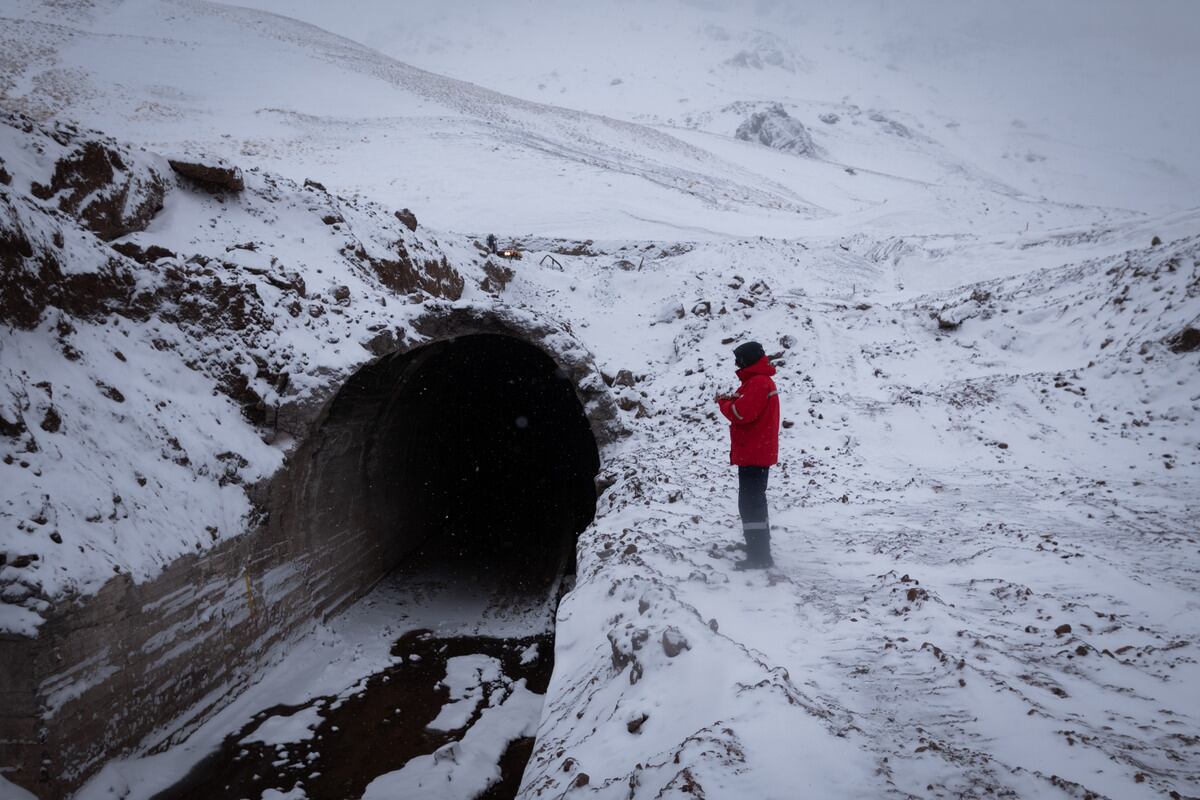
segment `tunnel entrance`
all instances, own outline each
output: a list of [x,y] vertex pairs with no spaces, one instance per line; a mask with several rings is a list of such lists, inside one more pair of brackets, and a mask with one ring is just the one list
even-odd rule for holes
[[506,572],[522,587],[532,589],[565,569],[573,569],[574,538],[591,520],[595,511],[594,477],[599,467],[597,447],[570,380],[544,352],[515,338],[493,335],[474,335],[428,345],[394,363],[373,366],[386,373],[401,369],[399,388],[383,410],[364,462],[365,486],[380,526],[393,527],[395,536],[418,545],[420,559],[444,559]]
[[570,381],[550,357],[537,348],[509,336],[478,334],[438,342],[377,362],[356,374],[338,395],[327,424],[360,418],[364,404],[374,409],[374,422],[363,441],[361,486],[370,525],[380,537],[394,539],[396,561],[412,553],[421,562],[452,560],[461,565],[504,571],[522,587],[533,590],[563,569],[573,569],[574,538],[591,521],[595,510],[594,477],[600,465],[596,445]]
[[296,550],[323,553],[315,580],[328,582],[321,592],[330,597],[356,597],[402,562],[407,569],[450,564],[464,577],[484,572],[516,590],[536,592],[573,568],[575,539],[595,514],[595,476],[599,468],[598,446],[571,379],[539,348],[511,335],[479,333],[436,341],[406,352],[389,355],[354,374],[335,397],[297,464],[290,502],[282,503],[282,523],[291,530]]
[[275,501],[273,523],[288,531],[294,554],[308,553],[308,585],[328,597],[346,597],[343,608],[375,586],[363,603],[345,612],[343,649],[355,650],[354,636],[379,636],[354,619],[384,620],[388,636],[398,636],[383,670],[329,695],[327,686],[301,705],[264,707],[156,800],[233,800],[267,792],[325,800],[370,796],[423,796],[423,791],[394,789],[464,779],[474,763],[495,763],[495,773],[462,797],[512,798],[532,751],[541,702],[553,668],[555,608],[563,575],[574,570],[575,537],[593,520],[599,452],[574,383],[543,350],[514,336],[482,333],[441,340],[382,359],[360,370],[345,383],[294,460],[291,478]]

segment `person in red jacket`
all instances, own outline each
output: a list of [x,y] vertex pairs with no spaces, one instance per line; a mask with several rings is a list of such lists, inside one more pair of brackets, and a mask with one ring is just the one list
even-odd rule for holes
[[759,343],[751,341],[741,344],[733,351],[741,385],[734,395],[721,394],[716,397],[721,413],[729,420],[731,443],[730,463],[738,467],[739,485],[739,508],[745,541],[746,558],[735,563],[737,569],[759,569],[774,566],[770,550],[770,532],[766,496],[769,468],[778,461],[778,435],[780,424],[780,406],[777,389],[772,377],[776,372]]

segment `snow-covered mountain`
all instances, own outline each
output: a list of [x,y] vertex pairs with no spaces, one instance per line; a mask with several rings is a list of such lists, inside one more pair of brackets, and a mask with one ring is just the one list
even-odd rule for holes
[[[484,674],[446,678],[487,724],[454,746],[377,777],[365,797],[431,786],[463,798],[492,781],[499,747],[537,730],[520,796],[681,797],[897,796],[1144,797],[1200,794],[1196,526],[1200,516],[1200,158],[1193,144],[1200,16],[1190,3],[838,3],[388,3],[7,0],[0,12],[0,452],[1,649],[31,639],[68,598],[83,605],[114,579],[149,584],[187,555],[213,551],[261,522],[261,488],[290,463],[319,408],[358,370],[397,348],[432,340],[420,321],[452,313],[503,315],[557,357],[593,371],[588,414],[621,432],[604,438],[596,520],[579,538],[577,583],[558,609],[553,673],[543,699],[511,680],[485,701]],[[434,589],[400,585],[254,653],[241,676],[98,772],[81,797],[152,797],[246,724],[281,703],[315,721],[392,666],[396,619],[440,625]],[[738,574],[724,545],[737,537],[734,492],[712,394],[731,387],[730,346],[758,338],[778,365],[785,423],[770,495],[778,571]],[[107,650],[47,669],[37,712],[47,730],[124,666]],[[190,619],[145,647],[163,661],[185,651]],[[481,243],[489,232],[525,256],[503,268]],[[255,787],[261,798],[308,796],[284,785]],[[480,634],[450,613],[446,631]]]
[[[199,149],[249,159],[296,179],[319,172],[331,186],[425,209],[424,216],[440,228],[582,235],[594,227],[621,236],[795,235],[890,225],[897,202],[910,214],[904,233],[944,231],[949,218],[1008,233],[1094,219],[1039,199],[1157,211],[1191,206],[1200,178],[1187,137],[1193,106],[1169,99],[1187,94],[1188,49],[1148,45],[1143,16],[1115,55],[1101,46],[1132,14],[1098,14],[1099,28],[1060,56],[1062,76],[1046,66],[1047,48],[1027,41],[999,59],[1023,28],[1011,21],[997,42],[986,38],[993,21],[935,7],[899,23],[890,11],[854,5],[828,19],[815,8],[797,16],[781,6],[764,17],[736,8],[709,10],[671,2],[622,6],[567,4],[547,13],[519,4],[451,4],[436,12],[363,2],[350,14],[327,4],[284,4],[270,8],[358,37],[376,50],[276,14],[206,3],[43,4],[11,2],[4,49],[21,57],[5,71],[6,99],[33,114],[57,113],[163,151]],[[805,161],[730,140],[739,124],[762,107],[779,102],[812,132],[825,157]],[[537,78],[548,63],[558,64],[565,92],[537,90]],[[1086,121],[1071,109],[1118,103],[1124,112]],[[1135,90],[1110,75],[1121,54],[1129,72],[1148,83]],[[590,74],[623,64],[600,88]],[[1181,27],[1162,25],[1159,36],[1183,36],[1192,15]],[[925,34],[932,54],[904,41]],[[980,58],[965,81],[960,62]]]
[[[523,98],[673,129],[696,128],[726,137],[735,130],[721,112],[734,104],[785,103],[829,145],[831,158],[914,178],[903,149],[874,133],[901,135],[903,130],[932,139],[960,160],[1036,198],[1158,211],[1194,205],[1200,165],[1187,133],[1199,124],[1190,78],[1200,66],[1190,44],[1200,32],[1200,24],[1185,2],[1157,2],[1135,6],[1115,0],[1095,3],[969,2],[930,0],[900,6],[880,0],[854,0],[842,3],[656,0],[652,2],[558,3],[551,8],[533,0],[492,3],[464,0],[406,7],[401,14],[389,2],[357,2],[352,14],[323,2],[255,0],[247,5],[299,18],[361,42],[406,63]],[[860,137],[820,118],[856,107],[886,120],[867,119]]]

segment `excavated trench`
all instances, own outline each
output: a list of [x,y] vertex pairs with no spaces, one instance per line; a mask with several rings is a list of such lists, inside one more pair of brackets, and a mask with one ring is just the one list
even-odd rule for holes
[[[573,573],[575,539],[594,516],[599,450],[572,382],[542,349],[507,335],[475,334],[437,342],[380,360],[354,374],[332,402],[312,441],[298,454],[295,477],[279,510],[304,548],[323,536],[346,537],[340,565],[310,579],[332,581],[351,564],[383,578],[376,590],[395,598],[417,585],[412,595],[428,601],[430,593],[454,597],[490,592],[486,614],[504,618],[506,607],[543,621],[515,636],[510,625],[494,636],[487,620],[429,631],[429,615],[398,622],[393,665],[367,680],[349,696],[315,698],[304,706],[265,708],[160,798],[233,798],[299,790],[309,799],[358,797],[372,779],[464,738],[484,708],[495,705],[522,684],[533,693],[544,693],[553,665],[553,610],[565,575]],[[479,686],[481,705],[464,725],[447,731],[429,726],[448,700],[448,661],[462,656],[499,664],[499,673]],[[532,749],[532,737],[512,740],[499,757],[500,780],[479,797],[513,797]],[[253,742],[253,732],[266,721],[301,713],[312,714],[312,736],[284,746]]]

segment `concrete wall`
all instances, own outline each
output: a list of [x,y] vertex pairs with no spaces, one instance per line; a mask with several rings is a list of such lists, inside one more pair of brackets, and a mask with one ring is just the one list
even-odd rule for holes
[[[181,740],[257,678],[273,648],[303,635],[318,619],[335,613],[364,594],[395,565],[415,540],[383,535],[370,522],[370,509],[354,509],[353,482],[361,477],[362,441],[380,410],[370,403],[339,404],[340,391],[350,383],[359,395],[387,396],[390,386],[355,381],[332,380],[324,399],[280,410],[302,441],[279,474],[266,484],[250,489],[262,516],[255,528],[200,555],[177,559],[154,581],[138,585],[125,576],[114,577],[95,597],[62,600],[51,609],[37,638],[0,638],[0,766],[6,778],[48,800],[64,797],[109,759],[135,750],[163,748]],[[514,312],[434,307],[419,325],[420,344],[473,333],[509,334],[550,353],[572,382],[600,446],[624,434],[615,407],[588,353],[563,329]],[[421,351],[413,343],[397,345],[380,359],[419,359]]]

